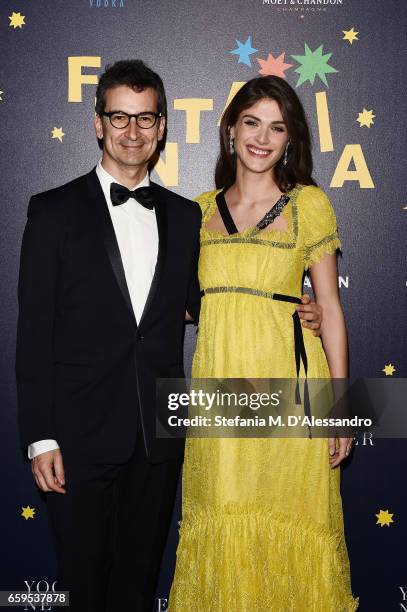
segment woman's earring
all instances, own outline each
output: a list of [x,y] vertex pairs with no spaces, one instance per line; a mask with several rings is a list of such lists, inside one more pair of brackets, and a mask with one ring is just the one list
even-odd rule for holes
[[283,164],[286,166],[287,165],[288,155],[288,148],[290,144],[290,141],[288,141],[286,146],[283,160]]
[[234,143],[234,139],[230,133],[229,135],[229,151],[230,155],[233,155],[235,152]]

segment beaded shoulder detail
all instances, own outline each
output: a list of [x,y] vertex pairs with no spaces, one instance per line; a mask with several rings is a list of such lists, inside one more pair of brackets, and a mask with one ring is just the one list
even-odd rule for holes
[[258,223],[256,226],[257,230],[263,230],[275,220],[281,213],[283,209],[290,200],[290,196],[286,195],[282,195],[277,202],[265,215]]

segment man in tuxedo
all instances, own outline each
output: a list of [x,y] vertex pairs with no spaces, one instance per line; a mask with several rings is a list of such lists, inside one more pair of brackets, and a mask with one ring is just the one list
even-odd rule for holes
[[[112,612],[127,610],[151,612],[156,582],[171,516],[183,451],[183,441],[155,438],[155,379],[183,377],[183,325],[186,311],[196,321],[199,311],[199,288],[197,272],[201,215],[198,205],[150,181],[148,167],[165,135],[167,108],[163,84],[160,77],[139,60],[125,60],[106,68],[97,87],[95,126],[97,138],[104,144],[102,158],[95,169],[67,184],[31,197],[22,247],[19,287],[19,314],[16,364],[21,438],[32,462],[32,471],[38,487],[45,492],[56,545],[59,570],[58,588],[70,591],[70,609],[75,612]],[[320,310],[310,304],[301,316],[312,321],[307,325],[319,327]]]

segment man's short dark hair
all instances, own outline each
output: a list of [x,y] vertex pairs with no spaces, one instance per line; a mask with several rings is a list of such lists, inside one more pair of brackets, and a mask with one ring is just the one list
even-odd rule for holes
[[162,80],[159,75],[150,69],[143,61],[136,59],[130,60],[122,60],[118,61],[112,65],[107,65],[99,81],[96,93],[96,102],[95,111],[100,117],[105,109],[105,94],[107,90],[124,85],[129,87],[138,92],[142,91],[147,88],[151,88],[155,90],[157,94],[157,112],[161,113],[165,118],[167,115],[167,104],[165,92]]

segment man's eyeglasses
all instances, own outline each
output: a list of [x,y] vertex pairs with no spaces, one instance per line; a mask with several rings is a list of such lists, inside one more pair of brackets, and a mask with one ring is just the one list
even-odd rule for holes
[[153,127],[156,123],[158,118],[162,117],[162,113],[146,112],[135,114],[128,114],[122,111],[113,111],[111,112],[103,112],[102,115],[108,117],[110,122],[112,126],[118,129],[125,128],[129,125],[131,118],[134,117],[138,126],[143,129],[148,129]]

